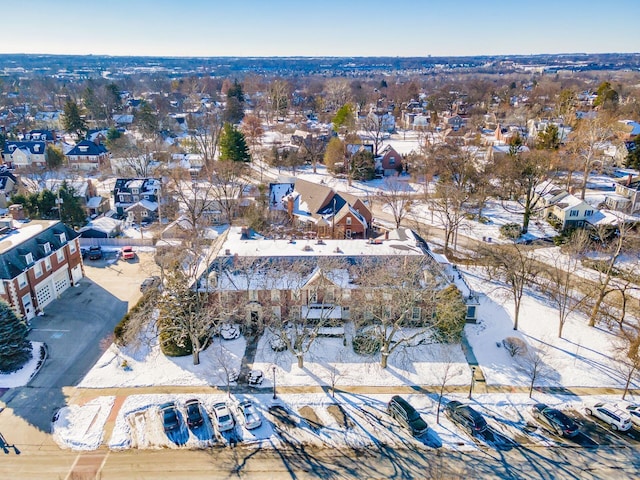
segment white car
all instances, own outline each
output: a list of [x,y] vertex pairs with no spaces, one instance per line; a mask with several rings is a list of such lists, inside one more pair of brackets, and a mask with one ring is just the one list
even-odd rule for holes
[[616,430],[625,431],[631,429],[631,419],[629,414],[615,405],[604,403],[597,403],[592,406],[585,408],[585,412],[589,415],[594,416],[609,424],[612,430]]
[[244,425],[247,430],[249,430],[260,427],[262,422],[261,418],[258,412],[251,402],[247,400],[241,402],[238,406],[238,410],[242,419]]
[[632,424],[637,427],[640,428],[640,404],[629,404],[625,406],[626,412],[630,415]]
[[218,402],[213,405],[213,411],[217,426],[219,431],[222,432],[231,430],[234,428],[235,424],[234,420],[228,407],[225,402]]

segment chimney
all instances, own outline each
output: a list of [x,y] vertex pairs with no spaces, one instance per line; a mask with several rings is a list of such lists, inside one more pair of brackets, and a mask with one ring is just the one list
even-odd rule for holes
[[633,177],[633,174],[631,173],[628,174],[627,182],[627,186],[631,185]]
[[11,216],[14,220],[24,220],[25,218],[24,210],[23,209],[23,205],[19,204],[14,204],[10,206],[9,207],[9,212]]

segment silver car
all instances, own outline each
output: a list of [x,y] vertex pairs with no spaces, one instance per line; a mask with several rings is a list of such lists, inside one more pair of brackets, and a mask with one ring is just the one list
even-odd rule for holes
[[226,403],[222,402],[219,402],[213,405],[213,411],[217,426],[218,430],[221,432],[232,430],[234,428],[235,424],[233,417]]
[[238,409],[242,418],[243,423],[246,429],[251,430],[260,427],[262,422],[261,418],[258,412],[251,402],[247,400],[244,400],[238,405]]

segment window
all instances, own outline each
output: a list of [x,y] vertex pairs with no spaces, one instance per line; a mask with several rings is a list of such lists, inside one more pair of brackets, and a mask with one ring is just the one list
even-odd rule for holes
[[335,297],[334,290],[333,288],[328,288],[327,287],[325,297],[326,295],[325,302],[326,303],[332,303],[335,301]]
[[396,161],[395,157],[390,157],[389,164],[390,166],[394,166]]
[[351,239],[352,235],[352,233],[351,229],[346,229],[346,233],[345,231],[346,237],[347,239]]
[[586,210],[585,212],[585,216],[592,216],[594,212],[593,210]]
[[276,289],[272,289],[271,292],[271,301],[274,302],[279,302],[280,300],[280,291]]
[[292,319],[295,320],[300,320],[301,310],[299,306],[291,306],[290,309],[290,314]]
[[62,248],[56,251],[56,256],[58,263],[59,263],[63,262],[65,258],[64,253],[64,249]]
[[249,290],[249,300],[257,302],[258,300],[258,291],[256,290]]
[[51,270],[52,267],[50,258],[48,257],[46,257],[44,261],[45,265],[45,268],[47,271]]
[[66,234],[64,233],[60,233],[59,235],[59,239],[62,244],[66,243],[67,239],[66,238]]
[[311,303],[317,303],[317,291],[315,290],[311,290],[313,291],[309,291],[308,296],[308,302]]
[[352,224],[352,220],[351,217],[346,217],[346,225],[350,226]]
[[39,262],[37,262],[34,267],[34,273],[36,278],[40,277],[41,276],[43,272],[42,268],[42,264]]
[[300,301],[301,295],[301,291],[298,289],[294,289],[296,290],[292,290],[292,297],[294,301]]
[[577,210],[570,210],[569,216],[572,217],[577,217],[579,213],[579,211]]
[[71,254],[75,253],[77,251],[76,244],[75,242],[71,242],[69,245],[69,249]]
[[412,320],[416,321],[420,320],[421,316],[421,308],[419,307],[413,307],[412,310]]
[[351,293],[350,289],[346,289],[342,291],[342,297],[343,301],[350,301],[351,299]]
[[19,288],[23,288],[27,286],[27,278],[26,273],[21,273],[18,277],[18,286]]
[[33,256],[31,252],[24,254],[26,264],[29,265],[30,265],[34,262],[33,260]]
[[49,254],[51,251],[51,247],[49,242],[47,242],[43,244],[43,246],[45,254]]

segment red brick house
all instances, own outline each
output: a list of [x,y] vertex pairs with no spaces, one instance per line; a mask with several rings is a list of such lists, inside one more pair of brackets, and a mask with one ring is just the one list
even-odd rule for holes
[[32,318],[47,305],[72,285],[78,282],[83,276],[82,258],[78,238],[80,234],[58,221],[36,220],[25,222],[5,217],[0,219],[0,297],[12,306],[28,320]]

